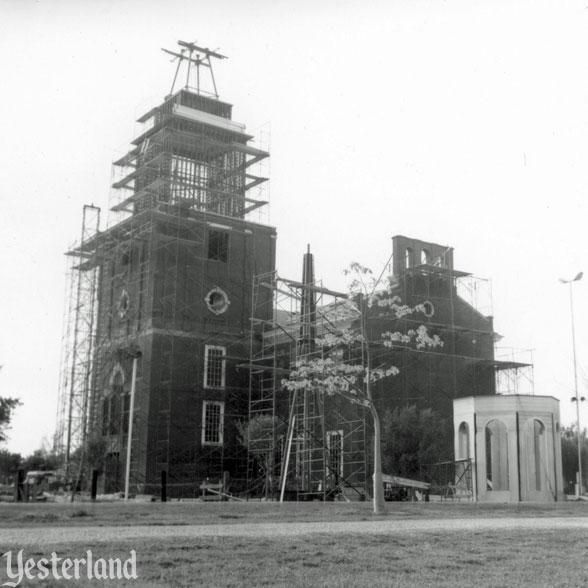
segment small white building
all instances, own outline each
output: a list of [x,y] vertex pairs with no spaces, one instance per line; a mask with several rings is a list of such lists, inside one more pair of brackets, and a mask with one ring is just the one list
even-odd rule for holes
[[472,460],[472,483],[474,500],[494,502],[549,501],[564,500],[561,451],[559,400],[548,396],[508,395],[495,395],[454,399],[455,460]]

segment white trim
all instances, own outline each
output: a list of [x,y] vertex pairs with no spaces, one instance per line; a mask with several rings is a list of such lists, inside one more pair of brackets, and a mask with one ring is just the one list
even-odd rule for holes
[[[422,304],[423,310],[423,314],[428,318],[430,318],[434,316],[435,312],[435,308],[432,302],[428,300],[425,300]],[[426,307],[426,305],[430,305],[430,312],[427,312]]]
[[[205,302],[209,311],[216,315],[220,315],[227,311],[230,304],[231,303],[225,291],[218,287],[215,287],[207,293],[205,298]],[[223,300],[223,305],[217,309],[210,301],[210,297],[215,293],[220,295]]]
[[228,231],[234,230],[233,229],[233,227],[227,225],[219,224],[220,223],[207,222],[207,226],[212,228],[217,229]]
[[173,109],[174,114],[188,119],[193,120],[235,132],[240,133],[244,133],[246,128],[244,124],[226,118],[211,114],[182,105],[174,104]]
[[126,380],[125,376],[124,371],[120,363],[121,362],[117,362],[111,372],[111,374],[109,380],[109,389],[111,389],[114,383],[114,381],[117,375],[120,374],[122,378],[122,383],[124,387],[124,385]]

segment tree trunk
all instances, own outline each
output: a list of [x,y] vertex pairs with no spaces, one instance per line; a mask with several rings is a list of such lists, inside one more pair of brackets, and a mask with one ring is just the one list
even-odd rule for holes
[[379,415],[373,400],[371,388],[371,376],[370,361],[369,344],[366,350],[367,359],[366,380],[366,395],[369,402],[369,406],[374,422],[374,458],[373,463],[374,467],[373,478],[373,508],[374,514],[383,514],[385,511],[385,506],[384,491],[382,475],[381,444],[381,429]]
[[384,488],[382,476],[381,443],[381,431],[379,415],[372,402],[371,410],[374,421],[374,462],[373,485],[373,506],[374,514],[383,514],[385,511],[385,507]]

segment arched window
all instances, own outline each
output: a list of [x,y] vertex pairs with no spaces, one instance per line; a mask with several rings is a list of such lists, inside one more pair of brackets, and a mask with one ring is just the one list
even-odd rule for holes
[[121,410],[122,428],[122,432],[127,435],[129,428],[129,423],[130,401],[130,393],[123,390],[121,392]]
[[431,263],[431,254],[429,250],[425,248],[423,248],[421,252],[421,264],[426,265],[430,265]]
[[[124,378],[121,367],[117,366],[113,372],[110,383],[110,389],[103,399],[103,435],[117,435],[121,430],[123,412],[125,408],[124,404],[129,402],[124,398]],[[127,409],[127,419],[128,417],[128,407]]]
[[542,490],[542,473],[545,468],[545,427],[542,422],[537,419],[533,420],[533,439],[534,461],[535,477],[534,475],[535,488],[538,492]]
[[108,395],[103,398],[102,405],[102,434],[105,436],[109,434],[109,425],[110,403],[110,395]]
[[413,266],[413,250],[409,247],[407,247],[405,253],[405,268],[409,268]]
[[488,491],[505,491],[509,490],[508,437],[507,429],[504,423],[497,419],[489,421],[485,428],[486,472],[486,477],[487,481],[486,486]]
[[469,444],[469,428],[467,422],[463,422],[459,425],[458,432],[458,459],[469,459],[470,455]]

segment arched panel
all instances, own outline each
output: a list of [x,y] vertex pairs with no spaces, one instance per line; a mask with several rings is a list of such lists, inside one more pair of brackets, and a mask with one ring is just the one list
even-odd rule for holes
[[539,419],[534,419],[532,425],[533,442],[532,447],[533,455],[529,457],[529,464],[534,464],[534,474],[530,480],[530,484],[534,484],[534,489],[538,491],[544,490],[543,483],[543,479],[547,473],[546,468],[547,460],[545,426]]
[[488,422],[485,428],[486,475],[486,487],[488,491],[509,491],[509,486],[508,439],[508,435],[506,426],[500,419],[495,419]]
[[469,429],[467,422],[463,422],[459,425],[458,432],[458,459],[470,459],[470,454]]

